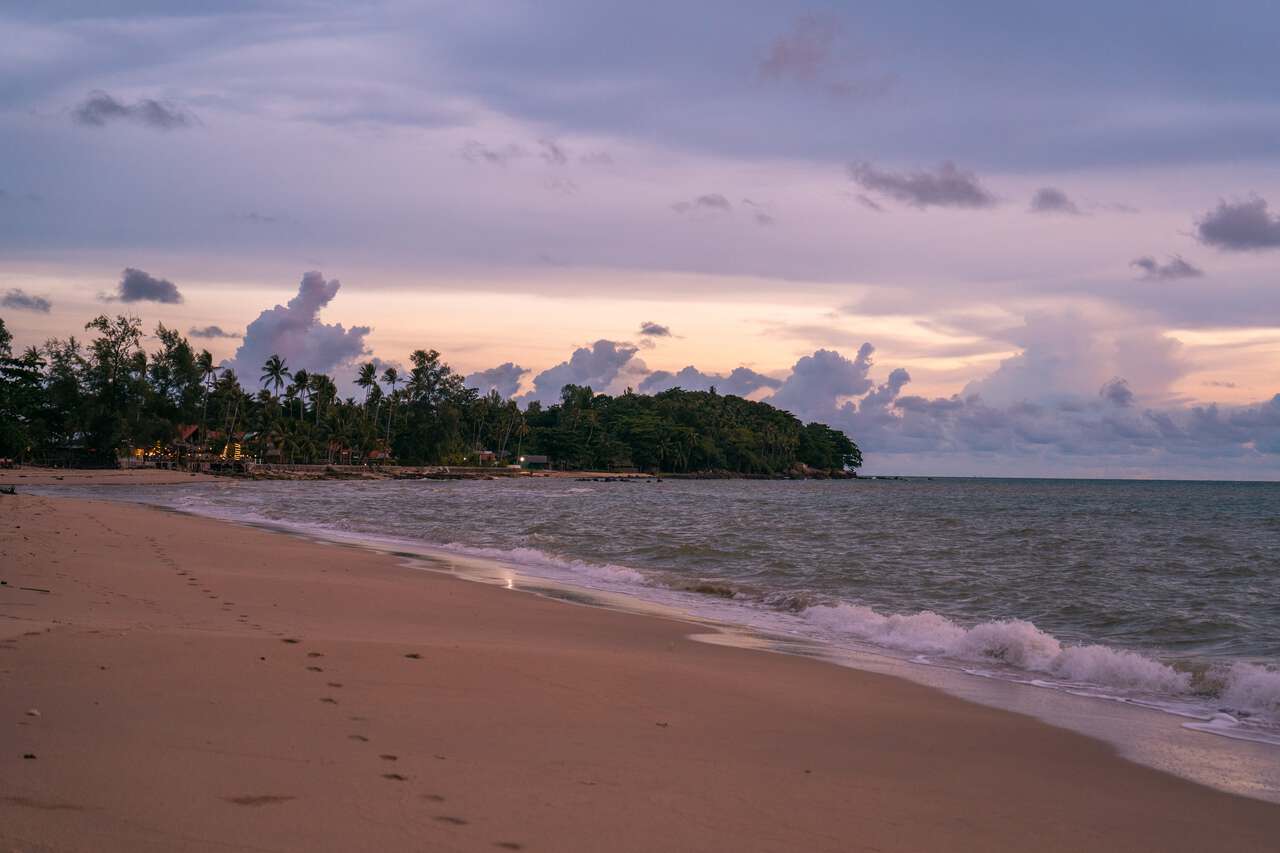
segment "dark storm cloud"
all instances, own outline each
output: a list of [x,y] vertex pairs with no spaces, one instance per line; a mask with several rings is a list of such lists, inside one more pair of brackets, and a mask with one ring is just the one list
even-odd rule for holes
[[41,313],[49,313],[52,305],[48,299],[27,293],[21,289],[8,289],[0,301],[0,306],[17,310],[29,311]]
[[945,161],[934,171],[893,172],[880,169],[867,162],[850,164],[849,177],[865,190],[881,194],[922,209],[932,206],[975,209],[993,207],[997,202],[997,198],[984,188],[975,173],[960,169],[951,161]]
[[1130,265],[1142,271],[1142,278],[1146,280],[1174,280],[1200,277],[1204,275],[1203,271],[1180,256],[1174,255],[1163,265],[1150,256],[1141,257],[1132,261]]
[[1226,251],[1254,251],[1280,248],[1280,217],[1270,213],[1267,201],[1259,196],[1253,196],[1246,200],[1237,202],[1220,201],[1217,207],[1203,215],[1196,223],[1196,233],[1201,242]]
[[491,391],[497,391],[500,396],[507,398],[513,397],[518,392],[521,378],[531,371],[510,361],[496,367],[469,374],[465,379],[466,387],[473,388],[486,395]]
[[123,271],[116,293],[103,297],[104,301],[118,301],[128,303],[147,301],[168,304],[179,304],[183,302],[183,297],[174,283],[166,279],[156,277],[142,270],[134,268],[127,268]]
[[1040,213],[1061,213],[1073,215],[1079,215],[1080,211],[1076,204],[1062,190],[1052,187],[1041,187],[1033,196],[1029,208],[1031,212]]
[[681,201],[672,205],[672,209],[680,213],[687,213],[703,211],[715,213],[729,213],[732,209],[732,203],[721,193],[709,193],[697,197],[690,201]]
[[639,348],[631,344],[601,339],[590,346],[577,348],[568,360],[537,374],[533,379],[534,387],[528,398],[546,402],[553,402],[559,399],[562,387],[570,384],[591,387],[597,391],[604,391],[634,359]]
[[223,330],[220,326],[214,325],[209,325],[202,327],[193,327],[189,329],[188,335],[195,338],[209,339],[220,338],[238,338],[242,336],[238,333]]
[[366,326],[354,326],[348,329],[339,323],[325,324],[319,320],[319,312],[332,301],[341,286],[337,280],[326,281],[320,272],[312,271],[303,275],[297,294],[285,306],[279,305],[263,311],[246,329],[243,342],[236,352],[232,364],[238,375],[246,380],[257,376],[263,363],[273,354],[281,355],[292,370],[303,369],[312,372],[329,372],[367,353],[365,339],[372,329]]
[[690,365],[677,372],[653,371],[638,386],[642,393],[654,394],[677,387],[690,391],[707,391],[714,387],[718,393],[741,396],[745,396],[762,388],[777,388],[782,384],[781,380],[770,377],[745,367],[736,368],[728,374],[705,373]]
[[126,121],[161,130],[169,130],[187,127],[194,123],[195,118],[181,108],[174,105],[148,98],[141,99],[132,103],[126,103],[101,90],[93,90],[72,112],[73,119],[81,125],[99,127],[115,121]]
[[652,321],[643,321],[640,327],[640,334],[645,336],[668,337],[672,334],[669,327]]

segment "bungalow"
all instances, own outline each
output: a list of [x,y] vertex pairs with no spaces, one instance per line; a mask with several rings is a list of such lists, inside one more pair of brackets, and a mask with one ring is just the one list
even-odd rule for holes
[[519,456],[519,462],[521,467],[531,470],[540,469],[545,469],[550,467],[550,461],[548,456],[544,455],[536,455],[530,454]]

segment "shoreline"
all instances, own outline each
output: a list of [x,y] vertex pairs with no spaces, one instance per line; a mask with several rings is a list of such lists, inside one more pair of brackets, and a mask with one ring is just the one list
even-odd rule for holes
[[[5,710],[39,760],[0,757],[0,839],[70,850],[91,832],[97,849],[170,849],[139,829],[236,844],[241,832],[278,839],[269,849],[352,849],[357,845],[411,848],[405,833],[454,849],[492,849],[508,837],[526,849],[645,849],[683,845],[700,849],[847,849],[855,840],[889,849],[1204,849],[1207,845],[1266,850],[1280,828],[1280,807],[1219,793],[1126,761],[1100,742],[1012,713],[982,707],[894,678],[810,660],[692,641],[689,623],[563,603],[405,567],[396,558],[134,505],[19,495],[0,499],[21,528],[3,530],[0,546],[25,585],[55,590],[2,599]],[[369,758],[339,733],[358,722],[340,714],[351,698],[382,741],[399,743],[396,760]],[[386,820],[357,837],[328,811],[346,796]],[[347,672],[335,688],[307,665]],[[247,809],[234,798],[288,797]],[[449,754],[469,756],[463,766],[449,765]],[[172,778],[177,753],[188,765]]]

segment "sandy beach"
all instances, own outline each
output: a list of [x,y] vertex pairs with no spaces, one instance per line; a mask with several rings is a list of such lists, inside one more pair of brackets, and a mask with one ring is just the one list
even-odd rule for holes
[[686,850],[925,851],[1273,851],[1280,836],[1280,807],[1211,790],[1125,761],[1102,743],[1014,714],[970,704],[916,684],[811,660],[693,641],[688,623],[566,603],[407,567],[390,556],[136,506],[18,494],[0,499],[0,849],[25,851]]

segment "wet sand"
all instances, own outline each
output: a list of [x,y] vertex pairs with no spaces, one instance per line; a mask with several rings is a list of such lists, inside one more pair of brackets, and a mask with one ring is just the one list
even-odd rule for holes
[[805,659],[695,642],[678,621],[575,605],[407,568],[392,557],[138,506],[19,495],[0,497],[0,770],[0,849],[25,851],[686,850],[1079,851],[1273,851],[1280,836],[1280,807],[1218,792],[1124,761],[1103,744],[1015,714],[970,704],[916,684]]

